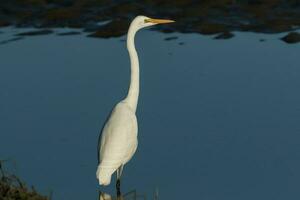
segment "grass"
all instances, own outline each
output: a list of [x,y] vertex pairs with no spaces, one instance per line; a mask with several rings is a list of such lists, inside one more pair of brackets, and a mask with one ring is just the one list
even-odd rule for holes
[[17,176],[6,172],[4,169],[3,164],[6,160],[0,160],[0,199],[3,200],[49,200],[49,198],[40,194],[32,187],[30,189],[26,187],[25,183],[20,180]]

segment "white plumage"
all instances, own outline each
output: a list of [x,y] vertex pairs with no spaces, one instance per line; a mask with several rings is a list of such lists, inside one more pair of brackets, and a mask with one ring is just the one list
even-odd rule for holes
[[131,65],[131,77],[129,89],[127,97],[115,106],[111,114],[102,131],[99,154],[99,165],[96,174],[100,185],[106,185],[110,184],[112,174],[117,170],[117,178],[119,182],[122,172],[123,166],[131,159],[137,149],[138,141],[137,139],[138,127],[136,115],[136,111],[139,93],[139,62],[134,43],[134,38],[136,33],[139,29],[157,24],[175,22],[171,20],[153,19],[143,16],[137,16],[130,25],[127,36],[127,48],[129,53]]
[[102,134],[100,146],[100,164],[97,171],[97,176],[99,180],[99,184],[107,185],[110,183],[111,175],[121,166],[127,163],[131,158],[135,152],[137,147],[138,140],[137,139],[137,120],[134,111],[130,108],[126,102],[119,102],[116,106],[112,112],[110,117],[104,127]]

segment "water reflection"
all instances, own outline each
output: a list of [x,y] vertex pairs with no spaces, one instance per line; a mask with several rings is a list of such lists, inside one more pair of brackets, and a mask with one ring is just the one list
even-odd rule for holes
[[[99,200],[140,200],[145,199],[143,200],[150,199],[152,198],[146,198],[148,197],[144,194],[139,194],[136,190],[132,190],[124,194],[118,194],[114,196],[110,195],[110,194],[99,191]],[[156,189],[153,196],[153,200],[158,200],[158,190]]]
[[112,199],[111,195],[107,194],[108,193],[99,192],[99,200],[112,200]]

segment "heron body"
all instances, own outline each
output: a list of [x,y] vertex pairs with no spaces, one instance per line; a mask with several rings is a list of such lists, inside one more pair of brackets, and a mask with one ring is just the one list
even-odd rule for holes
[[167,23],[174,22],[170,20],[153,19],[144,16],[138,16],[131,22],[127,36],[127,48],[129,53],[131,68],[131,79],[127,97],[116,105],[110,115],[102,131],[99,153],[99,165],[96,174],[100,185],[109,185],[111,181],[111,177],[114,172],[117,171],[117,179],[120,180],[123,167],[132,157],[137,149],[138,141],[137,137],[138,131],[138,125],[136,115],[136,111],[138,102],[139,90],[139,62],[137,53],[135,48],[134,39],[136,32],[142,28],[161,23]]
[[111,114],[109,119],[105,125],[102,134],[100,146],[100,153],[99,158],[100,164],[98,168],[97,174],[100,184],[107,185],[109,184],[111,179],[111,175],[118,169],[129,161],[135,152],[137,147],[137,119],[134,111],[130,108],[126,102],[121,102],[116,105]]

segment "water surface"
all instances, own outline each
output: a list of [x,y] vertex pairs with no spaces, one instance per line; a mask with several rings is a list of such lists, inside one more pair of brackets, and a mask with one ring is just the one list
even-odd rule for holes
[[[141,66],[141,91],[137,114],[139,123],[139,146],[134,158],[125,166],[122,185],[124,193],[133,189],[151,197],[155,188],[159,189],[159,199],[231,199],[235,200],[260,199],[299,199],[300,161],[299,135],[300,129],[300,80],[299,45],[288,45],[277,39],[284,34],[271,35],[235,32],[236,38],[229,40],[214,40],[209,37],[193,34],[164,34],[145,30],[139,33],[136,40]],[[125,96],[129,82],[129,61],[123,38],[105,39],[86,38],[82,34],[65,37],[50,35],[27,38],[5,44],[0,46],[1,63],[0,84],[0,135],[0,158],[8,158],[15,161],[17,174],[30,185],[34,185],[40,191],[46,194],[53,190],[53,199],[58,200],[72,199],[76,200],[97,198],[99,188],[95,176],[97,161],[97,140],[102,125],[113,106]],[[11,35],[25,30],[6,28],[0,36],[0,41],[11,39]],[[110,193],[114,192],[114,185],[102,190]],[[165,41],[164,38],[178,35],[178,39]],[[57,33],[65,30],[56,30]]]

